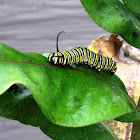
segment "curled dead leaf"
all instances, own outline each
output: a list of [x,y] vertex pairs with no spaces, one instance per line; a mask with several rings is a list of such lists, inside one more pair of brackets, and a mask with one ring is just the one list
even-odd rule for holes
[[110,40],[106,40],[105,37],[106,36],[103,36],[96,40],[92,41],[93,42],[89,45],[88,49],[89,49],[94,52],[101,55],[111,58],[113,57],[113,60],[115,57],[115,59],[117,58],[118,60],[118,55],[123,43],[123,41],[121,41],[117,38],[118,36],[119,35],[112,34],[109,39]]

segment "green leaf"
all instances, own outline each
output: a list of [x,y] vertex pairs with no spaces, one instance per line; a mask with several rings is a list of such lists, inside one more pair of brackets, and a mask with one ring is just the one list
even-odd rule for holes
[[129,97],[124,88],[124,86],[117,76],[111,76],[107,71],[103,71],[99,74],[94,71],[83,66],[76,66],[76,69],[68,67],[56,66],[50,64],[44,56],[34,53],[21,53],[1,43],[0,46],[0,86],[0,95],[1,95],[14,84],[19,83],[24,85],[31,91],[33,95],[35,100],[48,120],[54,123],[62,126],[77,127],[89,125],[112,119],[128,113],[132,112],[135,107],[133,100]]
[[119,0],[81,0],[81,2],[83,5],[85,9],[94,22],[104,29],[112,33],[118,34],[122,37],[130,44],[138,48],[140,48],[140,22]]
[[136,108],[133,108],[132,112],[130,113],[128,113],[117,118],[115,119],[118,121],[125,122],[129,122],[127,123],[131,122],[135,122],[140,121],[140,109]]
[[3,94],[0,97],[0,116],[20,121],[24,124],[26,124],[38,127],[47,135],[51,138],[55,140],[81,140],[92,140],[90,139],[99,140],[104,140],[102,139],[109,140],[116,140],[118,139],[110,128],[105,123],[101,123],[93,125],[80,128],[70,128],[58,126],[48,121],[46,117],[44,116],[39,107],[35,101],[30,91],[24,86],[20,84],[16,84],[11,87]]
[[134,14],[132,15],[135,15],[138,20],[140,21],[140,0],[122,0],[124,4],[129,10],[130,11]]
[[[53,126],[55,125],[49,127],[49,133],[51,133],[56,139],[57,140],[74,140],[72,139],[77,140],[119,140],[119,138],[117,138],[117,137],[108,125],[102,122],[102,123],[95,124],[90,126],[81,127],[77,128],[65,127],[59,127],[59,130],[57,125]],[[48,132],[48,128],[46,131],[46,127],[44,127],[40,129],[45,132],[44,133],[46,132],[47,135]]]

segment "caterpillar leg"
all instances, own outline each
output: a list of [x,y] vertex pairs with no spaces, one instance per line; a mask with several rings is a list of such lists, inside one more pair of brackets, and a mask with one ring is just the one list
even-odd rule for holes
[[76,68],[76,65],[74,64],[71,65],[72,68]]
[[100,69],[96,69],[96,71],[98,74],[101,70]]
[[110,72],[111,76],[115,75],[114,74],[114,72]]

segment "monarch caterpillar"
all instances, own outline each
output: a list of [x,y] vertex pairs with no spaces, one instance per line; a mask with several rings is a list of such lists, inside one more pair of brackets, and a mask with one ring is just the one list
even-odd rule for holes
[[89,48],[79,47],[75,48],[68,51],[65,51],[59,52],[58,45],[58,39],[59,35],[63,32],[66,33],[63,31],[59,33],[57,37],[57,44],[56,42],[57,52],[55,53],[51,53],[48,57],[48,61],[53,63],[56,64],[64,65],[68,65],[72,66],[74,64],[81,64],[86,65],[91,68],[96,69],[99,73],[102,69],[103,70],[109,71],[112,76],[117,70],[116,62],[113,60],[107,57],[105,57],[101,55],[96,54],[88,49]]

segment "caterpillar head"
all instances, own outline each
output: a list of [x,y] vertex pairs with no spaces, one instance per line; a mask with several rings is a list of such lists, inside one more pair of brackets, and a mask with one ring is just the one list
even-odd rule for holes
[[53,62],[53,57],[55,53],[50,53],[48,57],[48,61],[51,62]]
[[60,64],[61,63],[61,59],[62,57],[61,53],[57,52],[59,53],[51,53],[48,57],[48,61],[53,63],[56,64]]

